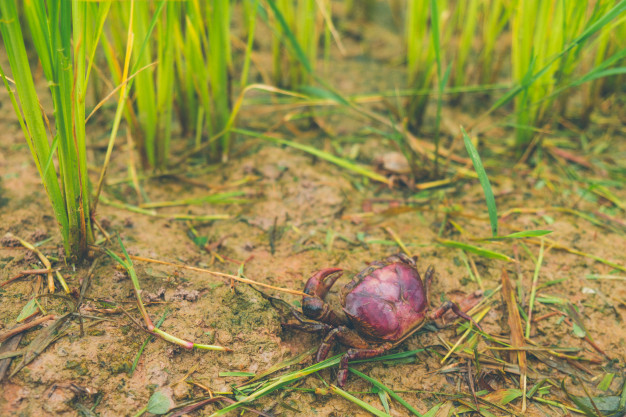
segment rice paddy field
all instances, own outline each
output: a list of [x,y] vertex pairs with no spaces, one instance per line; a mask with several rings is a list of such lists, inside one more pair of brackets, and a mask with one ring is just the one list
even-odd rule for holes
[[[101,1],[1,0],[0,5],[0,329],[0,416],[428,416],[625,416],[626,405],[626,0],[255,0]],[[400,259],[417,256],[417,269],[430,288],[408,294],[396,265],[389,284],[365,295],[384,300],[386,319],[371,301],[363,305],[359,317],[320,324],[311,306],[322,300],[304,285],[317,270],[340,267],[343,272],[324,300],[337,311],[349,310],[342,288],[359,272],[396,253]],[[427,298],[404,334],[385,345],[380,328],[401,317],[408,298]],[[473,320],[431,312],[448,300]],[[315,356],[321,343],[329,354]]]

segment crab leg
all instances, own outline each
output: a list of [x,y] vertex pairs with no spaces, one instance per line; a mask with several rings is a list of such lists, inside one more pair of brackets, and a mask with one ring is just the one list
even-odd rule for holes
[[370,346],[361,336],[353,330],[345,326],[340,326],[333,328],[327,333],[319,347],[316,356],[316,363],[326,359],[330,351],[337,341],[337,338],[344,345],[349,346],[353,348],[364,349]]
[[479,329],[481,329],[480,325],[474,321],[471,317],[462,311],[457,304],[450,301],[445,301],[441,306],[434,310],[430,314],[430,318],[434,320],[442,317],[448,310],[452,310],[457,316],[471,322]]
[[329,325],[318,321],[311,320],[306,317],[301,313],[294,309],[292,309],[291,312],[293,316],[297,321],[297,323],[290,322],[288,323],[281,323],[282,328],[291,328],[299,330],[310,333],[328,333],[333,327]]
[[342,357],[340,363],[340,369],[337,376],[338,385],[342,388],[345,384],[348,376],[348,362],[352,360],[373,358],[381,355],[392,348],[393,344],[389,343],[385,343],[377,348],[363,349],[349,349]]
[[428,294],[428,292],[432,283],[434,276],[435,271],[433,266],[431,264],[427,269],[426,274],[425,272],[423,283],[424,281],[424,288],[425,294]]
[[340,331],[339,326],[330,330],[324,338],[317,351],[315,359],[315,363],[320,362],[326,359],[330,351],[336,342],[337,336]]

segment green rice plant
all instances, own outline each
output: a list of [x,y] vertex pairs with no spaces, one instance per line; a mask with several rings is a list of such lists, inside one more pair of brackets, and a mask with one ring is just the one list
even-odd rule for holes
[[[208,38],[208,70],[210,81],[210,90],[212,109],[212,119],[210,125],[212,129],[211,135],[218,133],[225,129],[230,116],[230,75],[232,63],[230,44],[230,1],[212,0],[207,11],[207,26],[209,30]],[[221,146],[220,150],[223,162],[227,160],[230,152],[230,133],[225,133],[220,139]]]
[[206,2],[198,0],[188,0],[182,4],[182,15],[173,29],[173,35],[176,46],[174,55],[175,67],[176,87],[174,91],[180,122],[187,134],[195,132],[196,148],[202,144],[203,138],[221,135],[219,142],[213,142],[210,149],[210,156],[227,160],[230,150],[230,133],[224,132],[231,114],[231,83],[232,63],[230,42],[231,2],[215,0]]
[[[310,83],[311,79],[310,71],[305,68],[301,58],[295,53],[285,53],[285,49],[295,40],[311,65],[313,70],[317,59],[319,38],[318,21],[321,21],[321,15],[317,8],[316,0],[267,0],[270,7],[274,12],[270,17],[270,26],[274,32],[272,43],[273,73],[275,85],[282,87],[295,89]],[[282,30],[285,23],[290,31]],[[284,24],[278,22],[281,18]],[[285,39],[292,36],[293,39]]]
[[406,33],[407,65],[408,87],[419,92],[410,98],[407,107],[410,128],[414,131],[418,130],[421,125],[429,98],[429,92],[435,72],[435,50],[431,34],[429,22],[430,14],[429,2],[423,1],[407,2],[406,25]]
[[478,66],[479,75],[478,78],[480,85],[492,84],[496,82],[503,61],[503,57],[497,55],[496,43],[501,37],[508,24],[512,8],[510,4],[510,0],[484,0],[481,5],[481,21],[482,25],[481,40],[481,51]]
[[376,0],[347,0],[344,2],[345,6],[345,14],[350,17],[365,21],[371,21],[375,11],[376,7]]
[[[407,2],[407,9],[405,27],[405,37],[406,43],[408,88],[414,91],[407,104],[407,114],[409,127],[415,132],[420,129],[434,83],[437,75],[440,88],[442,85],[442,67],[443,51],[448,50],[454,26],[449,24],[450,14],[448,0],[437,0],[436,2],[416,1]],[[434,28],[441,28],[435,33]]]
[[516,116],[516,141],[519,152],[523,152],[533,139],[536,128],[550,121],[554,112],[550,112],[556,97],[554,93],[561,90],[572,81],[574,70],[580,66],[582,52],[590,41],[591,36],[607,25],[624,11],[626,2],[621,1],[613,7],[614,1],[601,1],[590,3],[580,0],[559,0],[540,2],[529,0],[517,0],[512,19],[512,57],[513,79],[521,88],[515,98]]
[[54,112],[54,130],[50,124],[41,108],[24,41],[24,36],[15,0],[2,0],[0,4],[0,30],[15,83],[17,95],[15,95],[4,72],[0,67],[0,72],[45,188],[52,205],[55,217],[59,223],[66,255],[72,260],[80,260],[86,255],[88,246],[93,240],[90,212],[90,193],[86,159],[85,128],[85,99],[95,51],[110,5],[108,1],[94,3],[75,0],[60,2],[30,1],[22,3],[22,12],[52,97]]
[[[584,61],[591,64],[592,68],[601,68],[610,60],[618,54],[624,51],[623,41],[626,37],[626,15],[607,27],[603,28],[596,40],[590,53],[586,56]],[[616,60],[613,66],[616,76],[610,77],[598,77],[585,84],[583,88],[583,106],[580,118],[580,123],[583,127],[588,125],[592,111],[597,107],[604,93],[611,93],[620,91],[626,79],[623,71],[619,72],[619,67],[623,68],[626,63],[626,59],[622,58]],[[566,101],[562,99],[562,111],[564,114]]]
[[[174,79],[174,41],[171,35],[176,21],[178,3],[162,0],[158,3],[150,2],[136,2],[132,22],[130,20],[129,9],[124,2],[116,2],[113,8],[110,29],[103,40],[105,55],[115,84],[120,85],[122,78],[122,57],[125,49],[127,26],[132,25],[133,35],[133,50],[132,61],[134,78],[124,114],[142,159],[144,166],[161,169],[165,167],[169,153],[172,119]],[[156,36],[151,35],[156,28]]]
[[451,76],[450,83],[452,87],[462,87],[470,84],[468,77],[471,73],[468,59],[471,55],[473,50],[473,46],[477,29],[480,0],[469,0],[464,2],[458,2],[455,11],[455,25],[461,28],[458,37],[454,60],[454,70]]
[[[597,49],[595,45],[599,40],[601,46],[603,38],[606,38],[608,26],[599,31],[598,36],[588,42],[584,49],[580,48],[576,49],[571,53],[566,54],[559,64],[558,73],[559,78],[569,82],[577,73],[586,66],[587,57],[590,53],[592,56]],[[586,11],[584,7],[579,7],[579,10],[572,11],[572,16],[564,23],[566,38],[572,39],[583,30],[584,16]],[[616,4],[615,0],[598,1],[589,12],[591,14],[590,19],[595,20],[606,13],[608,10]],[[559,114],[563,115],[566,111],[568,102],[573,90],[569,89],[561,93],[558,98],[559,108],[558,106]],[[604,50],[605,54],[596,55],[596,60],[591,56],[589,60],[596,65],[600,65],[606,57],[606,47]]]

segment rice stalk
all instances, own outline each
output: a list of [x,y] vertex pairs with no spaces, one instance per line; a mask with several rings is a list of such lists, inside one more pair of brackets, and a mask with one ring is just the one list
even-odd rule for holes
[[[104,51],[114,83],[118,85],[122,82],[122,58],[126,47],[128,27],[133,30],[132,74],[137,73],[128,86],[129,91],[124,111],[124,115],[142,159],[143,167],[163,169],[167,162],[170,146],[173,104],[172,98],[174,85],[174,40],[172,34],[176,18],[178,3],[162,0],[157,3],[147,2],[137,2],[134,8],[134,17],[130,19],[129,9],[125,3],[117,2],[114,7],[109,29],[103,41]],[[142,71],[136,71],[141,68],[147,68]]]
[[490,84],[495,83],[504,57],[498,55],[496,44],[501,37],[509,21],[512,7],[508,7],[504,0],[486,0],[482,2],[482,39],[481,37],[482,49],[478,65],[480,74],[479,77],[480,84]]
[[430,2],[422,1],[409,1],[407,4],[406,23],[407,75],[409,88],[426,92],[412,96],[407,103],[408,124],[413,131],[418,131],[421,125],[429,98],[429,93],[435,73],[435,48],[429,23],[431,15],[429,6]]
[[[318,22],[323,23],[323,17],[318,8],[315,0],[267,0],[269,7],[273,12],[269,16],[270,27],[273,31],[272,48],[273,76],[275,85],[285,88],[297,89],[311,83],[311,74],[314,70],[317,59],[319,37]],[[295,43],[299,47],[295,50],[290,46]],[[330,12],[329,8],[324,11]]]
[[91,224],[89,179],[86,167],[85,98],[95,50],[111,3],[107,1],[92,4],[75,0],[64,2],[45,2],[41,0],[26,1],[22,6],[22,11],[45,78],[48,82],[54,110],[54,131],[50,126],[41,108],[24,41],[24,35],[15,0],[0,1],[0,29],[15,82],[16,96],[2,68],[1,74],[47,194],[52,204],[54,214],[60,226],[65,252],[71,260],[76,261],[85,257],[93,236]]
[[594,34],[606,29],[611,22],[626,10],[626,0],[615,4],[613,1],[598,1],[593,4],[580,0],[570,0],[539,2],[528,0],[517,0],[512,19],[512,57],[513,79],[521,87],[515,97],[516,117],[516,142],[519,154],[531,143],[536,133],[534,129],[550,122],[554,113],[550,111],[555,100],[553,93],[571,82],[575,69],[580,67],[584,51]]

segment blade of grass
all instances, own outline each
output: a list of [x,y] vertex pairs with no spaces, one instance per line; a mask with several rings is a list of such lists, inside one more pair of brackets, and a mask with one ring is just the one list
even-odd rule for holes
[[390,181],[386,177],[376,173],[362,166],[353,163],[347,160],[340,158],[316,148],[291,141],[266,135],[252,131],[241,129],[232,129],[232,132],[261,139],[275,144],[289,146],[303,151],[348,170],[376,181],[384,183],[388,183]]
[[147,209],[153,208],[168,207],[190,205],[213,204],[234,204],[247,202],[249,200],[236,198],[246,195],[246,192],[242,191],[231,191],[233,192],[218,193],[202,197],[180,200],[144,203],[139,207]]
[[548,230],[531,230],[525,231],[515,232],[507,235],[501,236],[496,236],[474,239],[481,241],[493,241],[515,239],[544,236],[553,232],[554,231]]
[[[541,238],[550,244],[551,249],[557,249],[566,251],[570,253],[589,258],[612,267],[613,268],[626,272],[626,266],[621,265],[595,255],[584,252],[568,247],[548,238]],[[532,239],[527,239],[526,242],[532,243],[537,245],[541,245],[540,241]]]
[[[153,336],[148,336],[140,348],[136,355],[130,370],[129,373],[129,377],[133,377],[132,376],[135,370],[138,365],[140,358],[143,352],[150,341],[153,340]],[[165,320],[169,312],[167,309],[155,325],[155,328],[159,328]]]
[[493,259],[504,260],[504,261],[513,262],[514,260],[508,256],[503,254],[480,247],[471,245],[464,243],[456,241],[441,239],[437,239],[438,243],[444,246],[458,248],[462,249],[475,254],[481,256]]
[[528,309],[528,319],[526,323],[525,337],[530,339],[530,334],[532,319],[532,314],[536,295],[537,285],[539,274],[540,269],[543,261],[544,249],[544,239],[541,239],[541,244],[538,258],[537,259],[536,265],[533,277],[531,290]]
[[463,135],[464,142],[468,153],[472,161],[485,195],[488,213],[491,225],[492,235],[495,237],[498,233],[498,218],[495,200],[491,185],[486,173],[479,155],[471,140],[463,127],[460,128]]
[[377,416],[382,417],[392,417],[386,413],[375,408],[369,404],[363,401],[343,390],[336,386],[331,384],[330,387],[331,391],[350,401],[369,412]]
[[134,2],[130,2],[129,25],[127,35],[127,43],[123,71],[121,81],[122,86],[120,92],[116,110],[110,134],[104,161],[94,195],[92,203],[92,212],[96,212],[97,207],[107,171],[118,130],[120,125],[126,102],[129,90],[132,85],[132,80],[127,82],[128,78],[134,35],[132,29],[132,24],[134,13]]
[[421,417],[420,413],[397,394],[395,392],[378,381],[360,372],[353,368],[349,367],[350,372],[351,372],[365,380],[369,382],[381,390],[387,393],[391,397],[397,401],[410,411],[410,412],[419,417]]

